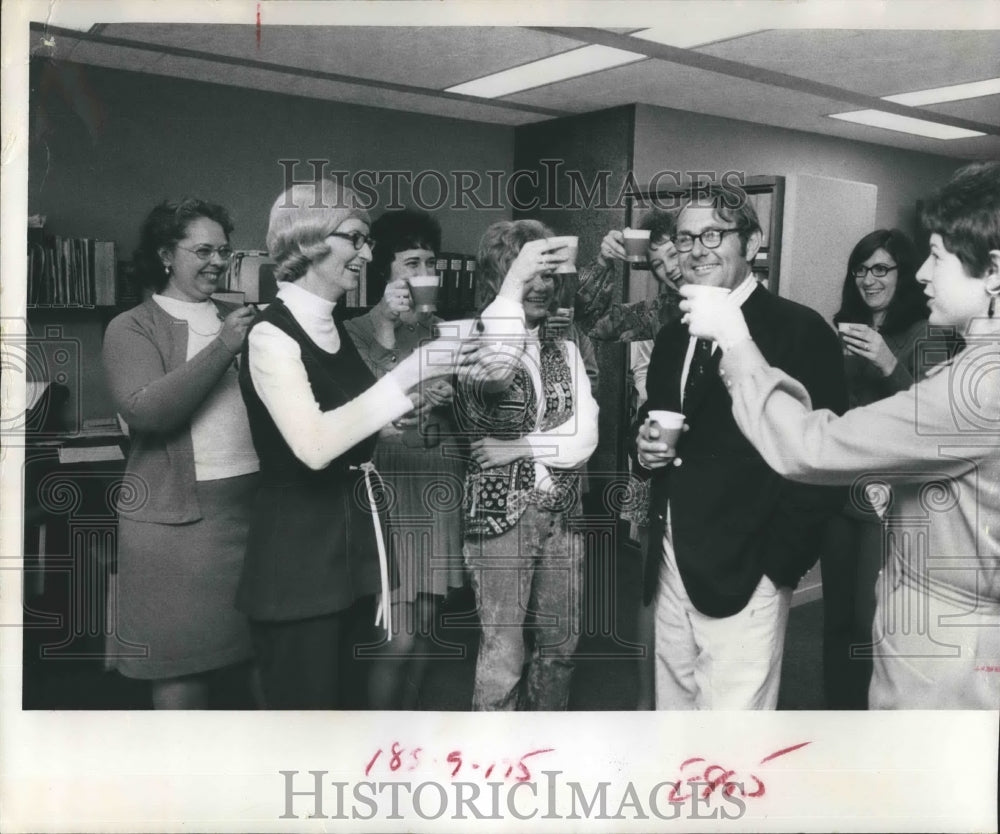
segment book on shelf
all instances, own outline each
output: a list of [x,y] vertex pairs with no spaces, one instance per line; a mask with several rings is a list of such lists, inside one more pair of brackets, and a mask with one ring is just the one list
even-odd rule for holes
[[30,227],[28,231],[28,272],[27,303],[32,306],[63,306],[67,307],[112,306],[116,303],[117,267],[115,242],[85,238],[68,238],[46,235],[39,227]]

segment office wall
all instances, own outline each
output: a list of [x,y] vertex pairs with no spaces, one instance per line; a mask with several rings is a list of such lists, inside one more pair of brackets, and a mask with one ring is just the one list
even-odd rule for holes
[[[636,142],[634,162],[636,176],[642,182],[660,170],[740,170],[748,174],[779,175],[807,174],[873,184],[879,189],[875,220],[877,226],[898,227],[910,232],[915,231],[915,204],[920,197],[945,182],[952,172],[964,162],[959,160],[815,134],[640,104],[636,109]],[[942,152],[947,152],[947,142],[942,142]]]
[[[918,199],[945,182],[954,170],[964,164],[961,160],[779,128],[640,104],[636,109],[634,169],[638,181],[644,184],[660,170],[682,171],[744,172],[748,175],[769,175],[821,177],[873,185],[878,190],[873,227],[898,227],[919,239],[915,208]],[[820,285],[813,298],[807,285],[792,276],[782,274],[782,285],[794,281],[795,299],[825,311],[834,288]],[[782,263],[796,263],[795,254],[783,247]],[[831,257],[846,264],[848,251],[831,253]],[[786,211],[786,231],[793,236],[798,230],[789,229]],[[821,230],[812,230],[806,237],[816,236]],[[842,191],[833,189],[832,196]]]
[[[143,214],[159,199],[188,194],[203,195],[230,208],[237,226],[233,240],[238,249],[263,247],[269,208],[286,183],[280,159],[300,160],[298,178],[312,178],[310,159],[329,160],[328,171],[442,171],[450,180],[452,171],[472,171],[511,170],[513,158],[513,128],[339,103],[68,63],[37,62],[32,65],[29,213],[46,213],[53,233],[116,239],[127,253],[134,247]],[[506,207],[459,211],[443,208],[433,212],[442,223],[445,248],[473,252],[483,227],[510,214]],[[387,178],[377,190],[380,198],[376,214],[389,203],[391,183]],[[432,203],[439,197],[435,178],[424,180],[423,196]],[[410,188],[400,179],[400,201],[410,203]]]
[[[581,194],[574,195],[569,179],[571,172],[586,189],[593,187],[606,172],[608,193],[614,198],[622,189],[632,162],[634,106],[630,105],[518,127],[515,131],[515,169],[536,172],[539,187],[518,189],[519,204],[526,206],[537,203],[537,207],[514,212],[514,216],[539,219],[559,233],[579,236],[578,264],[588,264],[598,255],[600,242],[609,229],[622,227],[626,221],[625,207],[602,207],[599,200],[589,201]],[[626,352],[623,345],[615,343],[595,344],[599,369],[599,444],[589,464],[593,473],[619,472],[627,399],[625,380]],[[616,291],[615,301],[622,301],[623,286]]]
[[[61,62],[34,62],[32,66],[30,103],[29,212],[47,215],[47,230],[54,234],[116,240],[121,258],[128,258],[137,243],[139,223],[158,200],[196,194],[229,207],[236,225],[232,240],[236,248],[263,249],[269,208],[284,186],[284,171],[278,159],[299,159],[297,178],[313,178],[307,159],[330,160],[327,171],[440,171],[450,180],[455,170],[477,171],[487,183],[486,170],[511,171],[513,164],[513,128],[387,110]],[[104,325],[99,316],[76,313],[59,321],[64,336],[81,344],[85,365],[79,401],[73,391],[72,410],[84,418],[110,415],[110,402],[100,369],[99,348]],[[444,249],[474,253],[482,232],[491,222],[511,216],[506,205],[495,208],[457,210],[444,207],[432,212],[442,223]],[[378,189],[377,215],[391,200],[392,180],[386,179]],[[429,202],[438,201],[437,180],[427,176],[422,196]],[[410,204],[410,188],[398,176],[399,202]],[[477,192],[486,205],[497,205],[484,188]],[[32,324],[56,324],[48,312]]]

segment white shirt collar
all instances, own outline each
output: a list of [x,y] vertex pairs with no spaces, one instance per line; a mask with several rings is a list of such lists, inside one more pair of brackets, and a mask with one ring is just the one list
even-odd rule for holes
[[731,291],[731,297],[736,300],[741,307],[756,288],[758,282],[752,271],[751,271],[741,284]]

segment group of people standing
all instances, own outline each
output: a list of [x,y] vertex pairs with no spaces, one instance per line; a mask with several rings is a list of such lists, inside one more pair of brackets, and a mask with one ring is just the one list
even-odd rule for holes
[[[751,273],[762,232],[752,206],[737,188],[711,186],[692,193],[678,212],[647,215],[649,265],[660,291],[651,301],[616,304],[617,262],[626,260],[621,230],[608,232],[596,262],[580,270],[570,320],[558,315],[567,250],[539,221],[502,221],[486,230],[477,258],[475,318],[449,323],[414,309],[408,279],[433,274],[442,232],[429,215],[404,209],[372,220],[349,190],[328,180],[293,185],[271,207],[267,243],[279,280],[277,299],[262,310],[213,300],[229,260],[232,224],[224,208],[197,200],[160,204],[145,221],[134,263],[152,294],[108,326],[103,357],[114,401],[132,436],[128,472],[142,494],[120,509],[117,639],[146,647],[143,656],[118,659],[123,675],[150,680],[156,708],[204,708],[217,670],[244,663],[259,706],[277,710],[351,707],[358,657],[367,657],[364,703],[375,709],[417,708],[440,602],[469,577],[481,625],[472,709],[566,709],[582,613],[584,543],[578,529],[587,461],[598,444],[595,340],[630,341],[641,406],[634,432],[632,518],[647,543],[638,639],[653,649],[639,666],[637,708],[775,708],[791,591],[821,555],[824,589],[826,691],[830,707],[998,707],[997,676],[974,675],[974,664],[994,660],[1000,614],[997,524],[998,454],[982,437],[999,429],[995,298],[1000,292],[1000,164],[964,168],[923,209],[933,252],[918,274],[912,245],[902,232],[881,230],[864,237],[850,255],[836,334],[815,311],[768,293]],[[383,298],[369,312],[345,321],[336,309],[365,268],[386,283]],[[686,430],[671,445],[649,413],[682,412]],[[923,631],[900,627],[898,617],[917,606],[935,613]],[[928,537],[903,535],[916,507],[924,508]],[[934,340],[929,324],[954,329],[961,349]],[[964,627],[944,632],[941,616]]]

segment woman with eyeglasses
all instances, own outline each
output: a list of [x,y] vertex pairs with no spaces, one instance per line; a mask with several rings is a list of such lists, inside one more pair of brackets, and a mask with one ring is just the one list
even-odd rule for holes
[[951,360],[936,365],[909,388],[838,416],[826,410],[814,410],[801,386],[766,362],[750,337],[740,309],[727,298],[687,297],[680,303],[691,330],[697,337],[718,340],[723,352],[720,373],[730,393],[734,418],[743,432],[770,466],[787,478],[800,482],[857,487],[870,478],[886,483],[892,490],[885,516],[886,561],[876,586],[876,607],[871,636],[873,671],[867,706],[873,709],[997,709],[1000,705],[1000,676],[991,672],[1000,653],[1000,453],[1000,162],[966,165],[921,206],[921,223],[928,232],[930,254],[916,273],[928,303],[930,325],[956,329],[964,344]]
[[[918,367],[918,358],[925,356],[928,334],[926,298],[916,278],[916,257],[911,239],[898,229],[878,229],[858,241],[849,257],[840,310],[833,316],[845,345],[845,367],[850,407],[864,406],[906,389],[923,376],[927,367]],[[842,512],[830,521],[821,558],[824,612],[824,686],[828,709],[865,709],[872,667],[870,651],[872,621],[875,608],[875,583],[883,561],[881,514],[885,506],[877,503],[885,492],[853,490]]]
[[114,661],[121,675],[151,681],[153,706],[158,709],[189,709],[209,706],[214,671],[250,660],[252,649],[247,619],[235,608],[235,592],[243,563],[251,504],[259,468],[234,364],[254,315],[253,308],[213,301],[232,253],[229,238],[233,225],[225,208],[199,199],[158,204],[145,219],[133,261],[136,277],[152,292],[144,302],[113,319],[104,335],[103,362],[113,402],[130,432],[130,451],[123,488],[118,494],[117,617],[115,638],[130,650],[116,646]]
[[377,380],[334,313],[347,292],[357,287],[364,265],[373,259],[369,217],[354,192],[331,181],[295,184],[278,197],[271,209],[266,244],[276,264],[277,297],[251,326],[239,376],[254,442],[261,462],[261,485],[255,500],[244,572],[237,595],[238,607],[248,615],[267,708],[285,709],[332,709],[351,703],[357,692],[346,688],[357,683],[348,672],[355,642],[369,637],[360,617],[370,615],[372,596],[377,594],[377,623],[392,633],[391,589],[396,583],[383,527],[385,511],[392,511],[372,462],[378,430],[414,409],[410,393],[419,383],[453,374],[459,357],[470,355],[474,347],[438,340],[419,347]]

